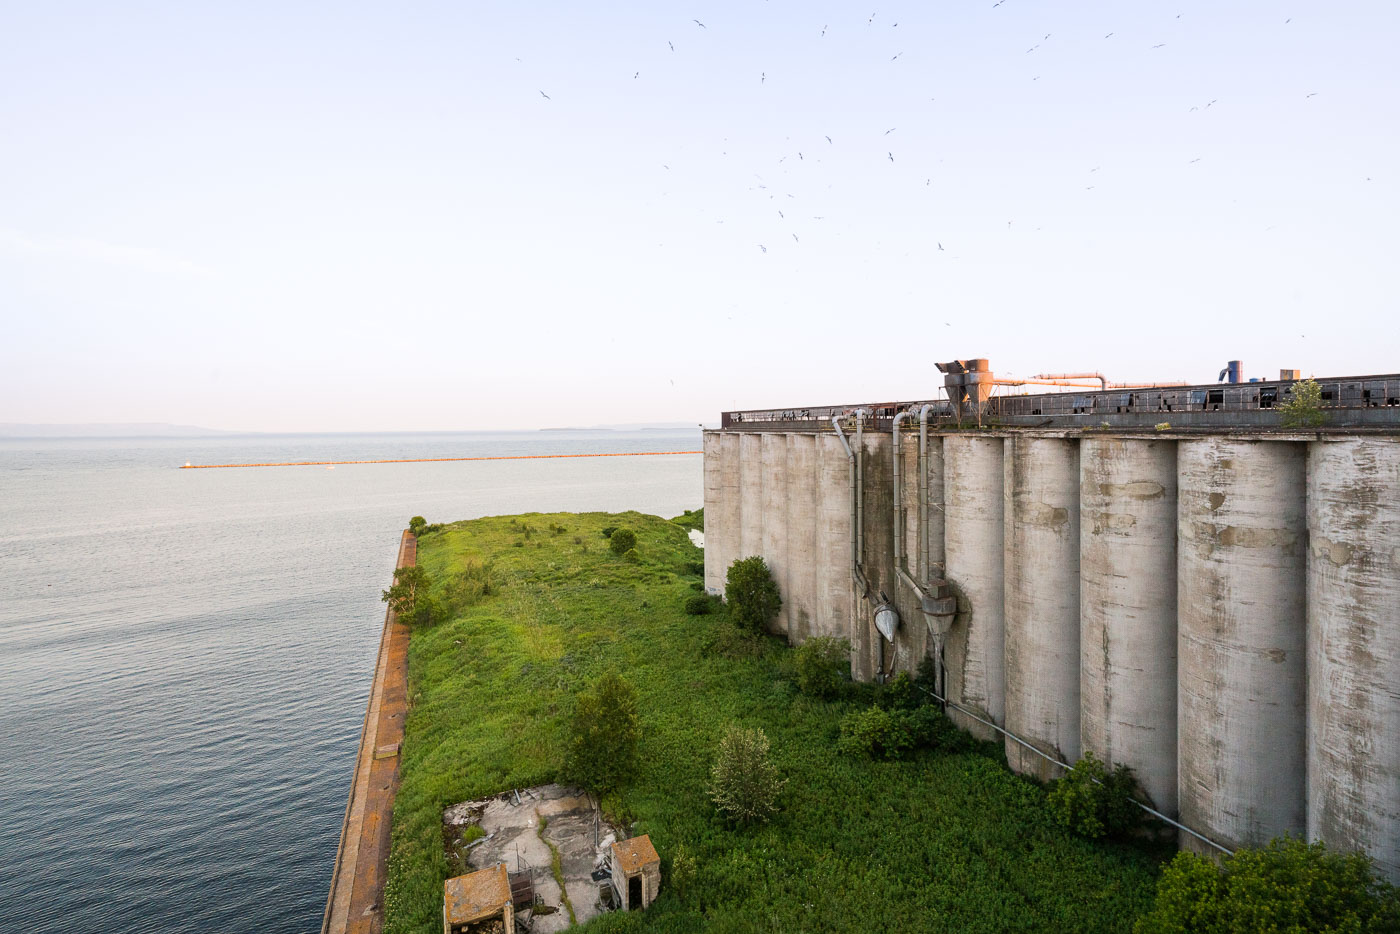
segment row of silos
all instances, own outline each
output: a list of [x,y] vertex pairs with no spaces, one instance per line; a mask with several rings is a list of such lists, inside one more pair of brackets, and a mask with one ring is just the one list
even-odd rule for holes
[[[1133,769],[1155,806],[1226,846],[1257,844],[1287,832],[1369,852],[1392,879],[1400,878],[1400,441],[1383,436],[1297,441],[1218,435],[1179,439],[1087,433],[1079,438],[1030,433],[949,432],[930,437],[923,534],[917,522],[918,478],[912,443],[903,449],[903,513],[890,519],[882,508],[865,514],[866,562],[890,556],[886,541],[900,527],[909,570],[945,571],[959,599],[959,614],[944,646],[949,698],[1059,760],[1072,761],[1086,751]],[[779,572],[788,612],[780,625],[797,640],[813,634],[850,635],[863,660],[854,669],[869,674],[868,613],[856,613],[850,571],[851,499],[844,451],[830,433],[707,434],[707,584],[721,590],[724,567],[737,556],[762,553]],[[1008,759],[1019,772],[1051,776],[1045,759],[1008,740]],[[866,458],[888,457],[889,446],[867,436]],[[987,738],[996,735],[976,720],[953,712],[961,724]],[[867,576],[888,583],[889,571],[867,566]],[[890,472],[867,463],[872,484]]]

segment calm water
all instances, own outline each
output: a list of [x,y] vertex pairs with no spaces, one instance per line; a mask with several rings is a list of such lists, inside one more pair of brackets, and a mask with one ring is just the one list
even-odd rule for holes
[[699,449],[699,431],[330,436],[131,441],[0,441],[0,863],[0,931],[313,931],[319,929],[383,616],[378,592],[389,583],[400,531],[413,513],[437,521],[530,511],[636,510],[668,516],[702,504],[700,456],[180,471],[182,463]]

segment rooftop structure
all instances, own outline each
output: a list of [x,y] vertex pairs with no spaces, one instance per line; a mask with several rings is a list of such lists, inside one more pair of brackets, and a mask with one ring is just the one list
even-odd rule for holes
[[[510,882],[505,864],[501,863],[493,867],[450,879],[445,882],[444,907],[444,934],[466,934],[486,930],[488,925],[506,934],[514,934],[514,912]],[[500,922],[498,927],[490,922]]]
[[611,847],[612,874],[613,880],[621,899],[621,906],[625,911],[646,908],[658,895],[660,880],[660,859],[647,834],[630,839],[616,842]]

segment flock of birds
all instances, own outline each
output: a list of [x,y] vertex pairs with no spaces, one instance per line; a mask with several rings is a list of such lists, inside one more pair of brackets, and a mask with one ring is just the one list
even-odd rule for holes
[[[1047,31],[1039,41],[1025,49],[1025,54],[1034,54],[1055,35]],[[1204,103],[1190,106],[1188,112],[1207,111],[1218,103],[1219,99],[1212,99]],[[759,181],[751,190],[768,191],[768,186],[763,180],[763,176],[755,173]],[[691,22],[697,30],[708,30],[708,26],[700,19],[691,18]],[[866,28],[873,27],[878,16],[878,11],[870,14],[866,21]],[[1159,42],[1148,47],[1147,51],[1151,52],[1166,48],[1169,43]],[[897,162],[893,149],[885,149],[885,158],[891,163]],[[830,23],[822,25],[818,33],[819,38],[825,38],[830,27]],[[904,55],[902,49],[889,58],[890,63],[898,62]],[[768,77],[765,71],[759,71],[758,83],[765,86]],[[888,137],[897,131],[899,127],[891,127],[883,131],[883,137]],[[539,95],[546,101],[554,100],[545,90],[539,89]],[[807,161],[804,152],[799,150],[794,153],[798,161]],[[759,242],[756,247],[764,254],[768,254],[768,245]],[[672,54],[677,52],[674,42],[667,39],[667,47]],[[1112,40],[1116,34],[1113,30],[1103,34],[1103,40]],[[995,9],[1006,4],[1009,0],[998,0],[990,6]],[[787,220],[785,213],[780,209],[776,211],[779,220]],[[1192,165],[1201,162],[1200,156],[1188,160],[1187,164]],[[793,241],[800,244],[801,240],[796,232],[790,232]],[[828,146],[834,145],[831,135],[823,135]],[[641,78],[641,70],[634,70],[633,81]],[[812,215],[812,220],[821,221],[825,219],[825,215]],[[1084,186],[1085,191],[1093,191],[1098,186],[1092,184]],[[1097,173],[1101,167],[1096,166],[1088,170],[1089,174]],[[1317,95],[1316,91],[1306,94],[1304,98],[1311,99]],[[937,241],[937,250],[944,253],[944,245]],[[784,163],[789,156],[785,155],[777,160],[778,164]],[[932,178],[925,178],[925,186],[931,185]],[[889,28],[897,28],[900,22],[894,21]],[[771,191],[768,195],[769,200],[775,200],[775,195]],[[1030,80],[1039,81],[1041,75],[1035,75]],[[1283,20],[1285,25],[1291,23],[1291,17]],[[671,165],[665,164],[661,167],[669,171]],[[1012,220],[1007,220],[1008,229],[1012,227]],[[795,198],[789,192],[787,198]],[[1181,13],[1174,18],[1181,19]]]

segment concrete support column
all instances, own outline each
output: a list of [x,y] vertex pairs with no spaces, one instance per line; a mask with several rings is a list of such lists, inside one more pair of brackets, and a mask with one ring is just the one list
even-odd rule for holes
[[1385,437],[1338,441],[1318,441],[1309,443],[1307,512],[1310,537],[1307,564],[1307,834],[1341,850],[1366,850],[1391,883],[1400,883],[1400,442]]
[[798,644],[811,636],[818,610],[818,478],[815,435],[807,433],[793,433],[788,436],[788,522],[787,533],[790,556],[788,563],[788,591],[783,598],[788,605],[789,639]]
[[1157,809],[1174,816],[1177,808],[1177,487],[1175,442],[1088,437],[1081,439],[1080,670],[1082,752],[1091,752],[1111,766],[1130,766]]
[[[946,647],[947,683],[949,698],[1000,725],[1004,723],[1003,490],[1003,443],[1001,438],[962,434],[945,436],[943,443],[946,514],[945,540],[948,578],[958,596],[958,613],[950,631]],[[997,733],[951,709],[952,720],[981,738],[994,739]]]
[[[1182,822],[1227,846],[1259,845],[1278,835],[1305,831],[1305,703],[1304,680],[1306,533],[1304,516],[1305,444],[1213,438],[1178,442],[1178,667],[1179,808]],[[1184,835],[1183,846],[1197,845]]]
[[838,439],[833,434],[822,434],[815,437],[816,466],[819,490],[817,516],[818,530],[817,551],[818,555],[817,610],[813,627],[813,635],[845,638],[848,634],[853,585],[851,570],[851,520],[848,458]]
[[745,558],[763,554],[763,533],[764,477],[762,451],[762,433],[745,433],[739,436],[740,493],[740,529],[739,552],[733,559]]
[[761,551],[782,597],[782,603],[776,618],[769,624],[774,631],[785,634],[789,632],[789,618],[791,609],[789,572],[791,563],[788,545],[788,442],[785,433],[769,432],[761,435],[763,489],[762,494],[763,526]]
[[704,582],[707,592],[713,594],[723,590],[724,570],[722,563],[721,548],[718,541],[722,534],[719,530],[724,526],[721,517],[724,506],[724,488],[723,479],[724,469],[722,445],[723,433],[706,430],[702,436],[703,462],[703,508],[709,520],[707,524],[704,554]]
[[[1006,505],[1004,625],[1006,728],[1056,758],[1073,764],[1080,755],[1080,490],[1078,440],[1017,435],[1005,441]],[[1046,780],[1056,777],[1062,770],[1008,738],[1005,751],[1012,770]]]

